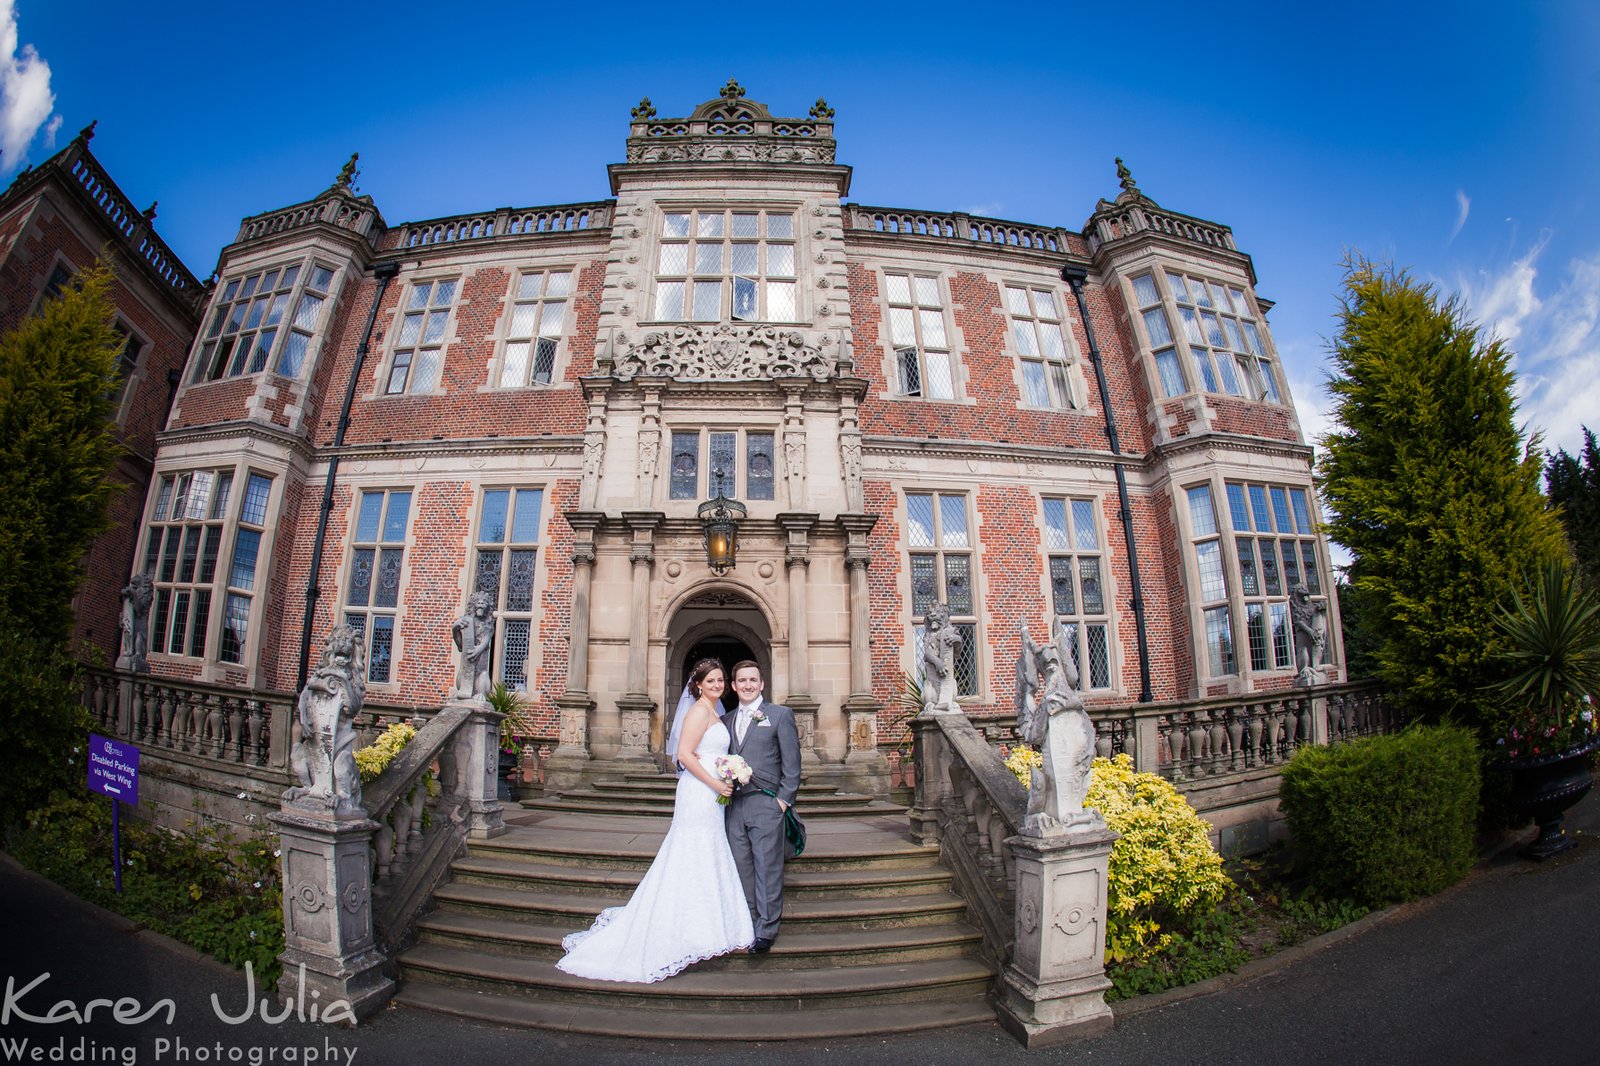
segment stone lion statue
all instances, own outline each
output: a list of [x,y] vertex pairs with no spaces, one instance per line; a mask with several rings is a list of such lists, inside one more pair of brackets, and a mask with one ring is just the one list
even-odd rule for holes
[[490,651],[494,635],[493,600],[487,591],[479,590],[469,595],[466,612],[452,624],[452,637],[460,656],[454,696],[458,699],[480,699],[486,697],[491,689],[490,674]]
[[1033,770],[1027,810],[1022,831],[1024,835],[1043,836],[1058,833],[1073,825],[1093,823],[1096,816],[1083,808],[1095,749],[1096,733],[1077,688],[1079,676],[1072,654],[1070,635],[1058,619],[1052,621],[1050,642],[1042,644],[1033,643],[1025,622],[1021,625],[1021,648],[1017,670],[1016,705],[1020,738],[1042,754],[1043,764]]
[[143,572],[132,576],[127,586],[121,590],[122,605],[119,625],[121,632],[121,643],[118,666],[125,669],[140,671],[147,670],[148,636],[148,615],[154,596],[154,586],[152,576]]
[[1291,589],[1290,608],[1296,656],[1296,686],[1311,687],[1318,682],[1317,668],[1324,660],[1327,638],[1326,606],[1312,599],[1308,587],[1301,582]]
[[362,634],[348,625],[339,625],[328,636],[319,666],[309,677],[298,698],[297,715],[302,735],[290,753],[290,766],[299,784],[282,792],[283,802],[330,808],[340,813],[353,813],[361,810],[361,782],[354,756],[356,737],[353,724],[363,705],[365,690],[364,642]]

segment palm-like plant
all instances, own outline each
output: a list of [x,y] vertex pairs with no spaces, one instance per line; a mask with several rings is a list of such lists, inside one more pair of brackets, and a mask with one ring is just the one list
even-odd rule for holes
[[1563,562],[1552,562],[1523,591],[1514,593],[1509,607],[1494,621],[1503,644],[1496,657],[1507,667],[1505,677],[1494,686],[1494,691],[1505,700],[1510,717],[1507,734],[1514,738],[1543,740],[1546,752],[1566,740],[1580,742],[1595,731],[1593,707],[1579,707],[1586,696],[1600,695],[1600,599],[1571,574]]
[[500,744],[504,750],[514,750],[516,737],[528,735],[531,731],[525,716],[528,701],[524,693],[509,687],[502,681],[497,681],[485,697],[491,709],[504,715],[500,727]]

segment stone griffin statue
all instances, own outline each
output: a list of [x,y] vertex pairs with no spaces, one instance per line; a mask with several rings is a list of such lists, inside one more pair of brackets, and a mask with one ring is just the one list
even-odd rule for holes
[[921,688],[925,714],[960,713],[961,709],[957,699],[954,659],[955,649],[963,643],[961,636],[950,623],[950,614],[947,604],[934,603],[926,612],[923,647]]
[[325,806],[339,813],[353,813],[361,810],[361,782],[354,754],[357,739],[352,723],[363,707],[365,690],[364,642],[361,634],[347,625],[340,625],[329,634],[319,667],[309,676],[296,705],[302,735],[290,754],[291,769],[300,784],[282,792],[282,801],[303,806]]
[[134,575],[121,591],[122,605],[119,623],[122,635],[120,652],[117,664],[119,668],[139,672],[148,671],[148,615],[154,596],[153,580],[150,574],[139,573]]
[[1077,688],[1079,680],[1067,631],[1054,619],[1049,644],[1034,644],[1024,622],[1021,628],[1021,650],[1017,670],[1016,708],[1021,739],[1042,753],[1043,765],[1033,770],[1027,810],[1022,829],[1024,836],[1044,836],[1062,832],[1070,826],[1093,823],[1097,816],[1083,807],[1095,750],[1095,730]]
[[1319,679],[1316,667],[1323,662],[1327,639],[1326,605],[1313,600],[1306,585],[1300,582],[1291,589],[1290,608],[1296,653],[1296,687],[1311,687],[1317,684]]
[[452,638],[461,655],[454,695],[457,700],[484,699],[490,691],[490,651],[494,634],[493,602],[487,591],[479,590],[469,596],[466,612],[452,624]]

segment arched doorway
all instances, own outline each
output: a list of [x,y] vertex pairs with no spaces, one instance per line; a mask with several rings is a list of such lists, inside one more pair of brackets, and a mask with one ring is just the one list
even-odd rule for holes
[[[694,663],[703,658],[717,658],[729,672],[735,663],[747,659],[756,662],[770,682],[772,676],[771,627],[763,611],[743,593],[729,588],[710,588],[697,593],[679,607],[667,627],[667,674],[659,719],[652,727],[652,751],[661,752],[685,681]],[[724,698],[724,705],[730,709],[737,704],[730,687]]]

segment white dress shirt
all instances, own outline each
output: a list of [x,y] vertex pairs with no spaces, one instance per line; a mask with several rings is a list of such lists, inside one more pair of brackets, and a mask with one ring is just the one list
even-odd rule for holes
[[751,723],[753,713],[759,709],[763,701],[759,698],[753,703],[747,704],[741,703],[738,709],[736,723],[736,734],[739,741],[743,745],[749,727]]

